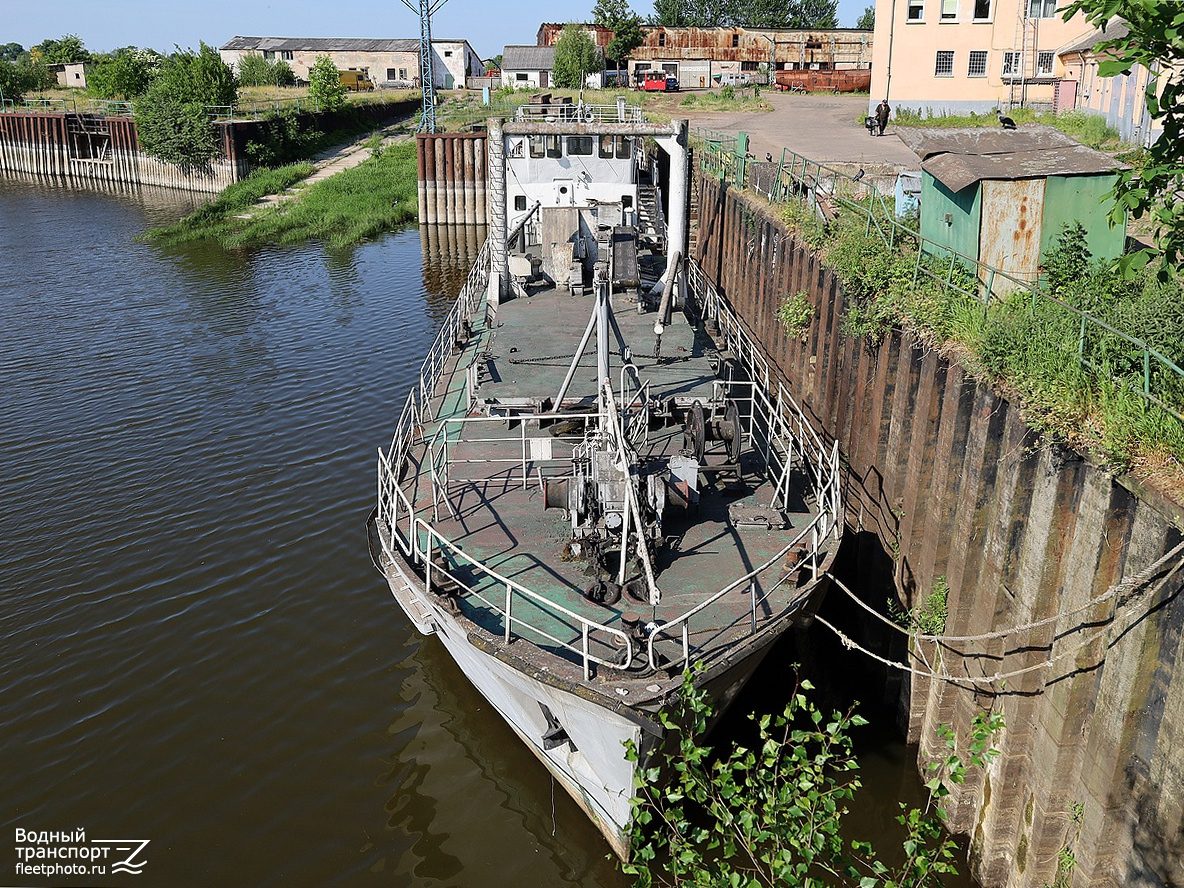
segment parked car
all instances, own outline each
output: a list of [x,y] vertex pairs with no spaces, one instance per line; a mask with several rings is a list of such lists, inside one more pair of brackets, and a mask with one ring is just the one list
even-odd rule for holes
[[367,91],[375,89],[375,85],[364,72],[352,70],[339,71],[339,79],[342,86],[349,90],[356,91]]
[[665,91],[671,92],[672,91],[679,91],[679,83],[678,79],[672,76],[667,76],[665,80]]

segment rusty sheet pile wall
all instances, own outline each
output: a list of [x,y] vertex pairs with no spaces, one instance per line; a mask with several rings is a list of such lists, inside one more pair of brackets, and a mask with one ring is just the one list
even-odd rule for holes
[[[844,335],[841,321],[847,299],[841,283],[810,249],[726,187],[701,179],[698,258],[746,322],[824,434],[837,438],[849,466],[845,487],[848,527],[843,576],[881,614],[889,594],[911,609],[948,584],[946,636],[973,636],[975,640],[912,643],[835,591],[822,612],[860,644],[915,669],[958,679],[903,674],[855,657],[880,673],[881,687],[895,697],[908,740],[919,742],[922,763],[945,756],[937,727],[948,723],[965,744],[976,712],[1001,711],[1007,726],[995,742],[1002,754],[950,796],[951,826],[970,836],[973,870],[984,886],[1156,886],[1184,884],[1184,553],[1184,511],[1155,492],[1109,473],[1026,426],[1017,406],[931,347],[898,332],[876,345]],[[809,331],[789,337],[774,317],[783,298],[805,291],[815,311]],[[816,623],[815,632],[844,657],[830,631]],[[1067,871],[1061,861],[1065,849],[1077,860]]]
[[419,217],[421,224],[487,225],[486,187],[487,163],[485,133],[419,133],[417,137],[417,156]]
[[132,118],[56,112],[14,112],[0,114],[0,171],[19,173],[62,182],[160,186],[202,192],[216,193],[246,174],[246,161],[238,156],[236,134],[232,124],[218,124],[224,158],[200,167],[182,167],[162,162],[140,152],[135,122]]

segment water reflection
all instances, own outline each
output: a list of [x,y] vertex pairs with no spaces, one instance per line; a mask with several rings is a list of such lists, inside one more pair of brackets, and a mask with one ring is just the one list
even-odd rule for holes
[[423,270],[423,285],[428,296],[429,310],[434,320],[441,321],[447,314],[481,248],[487,235],[487,226],[429,225],[420,225],[420,243],[424,259]]

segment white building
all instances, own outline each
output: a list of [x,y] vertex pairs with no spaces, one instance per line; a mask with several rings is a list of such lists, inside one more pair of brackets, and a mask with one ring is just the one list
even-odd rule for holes
[[[518,89],[548,89],[554,86],[552,75],[554,64],[555,46],[523,45],[508,45],[504,47],[501,67],[502,85]],[[603,84],[603,71],[587,75],[584,85],[589,88],[600,88]]]
[[[237,70],[238,61],[246,55],[258,54],[269,60],[281,60],[290,64],[298,81],[307,82],[309,69],[321,55],[330,57],[339,70],[353,70],[361,72],[381,87],[410,87],[419,85],[419,40],[410,38],[399,39],[245,37],[237,36],[218,49],[222,60]],[[432,41],[434,79],[436,87],[445,89],[464,88],[467,76],[478,76],[483,73],[481,59],[466,40],[439,39]]]

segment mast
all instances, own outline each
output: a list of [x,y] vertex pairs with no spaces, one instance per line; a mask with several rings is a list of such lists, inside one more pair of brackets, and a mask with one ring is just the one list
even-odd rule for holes
[[431,31],[431,15],[439,9],[448,0],[418,0],[418,5],[413,4],[410,0],[400,0],[406,7],[417,13],[420,23],[419,65],[422,96],[422,108],[420,130],[429,133],[436,133],[436,102]]

